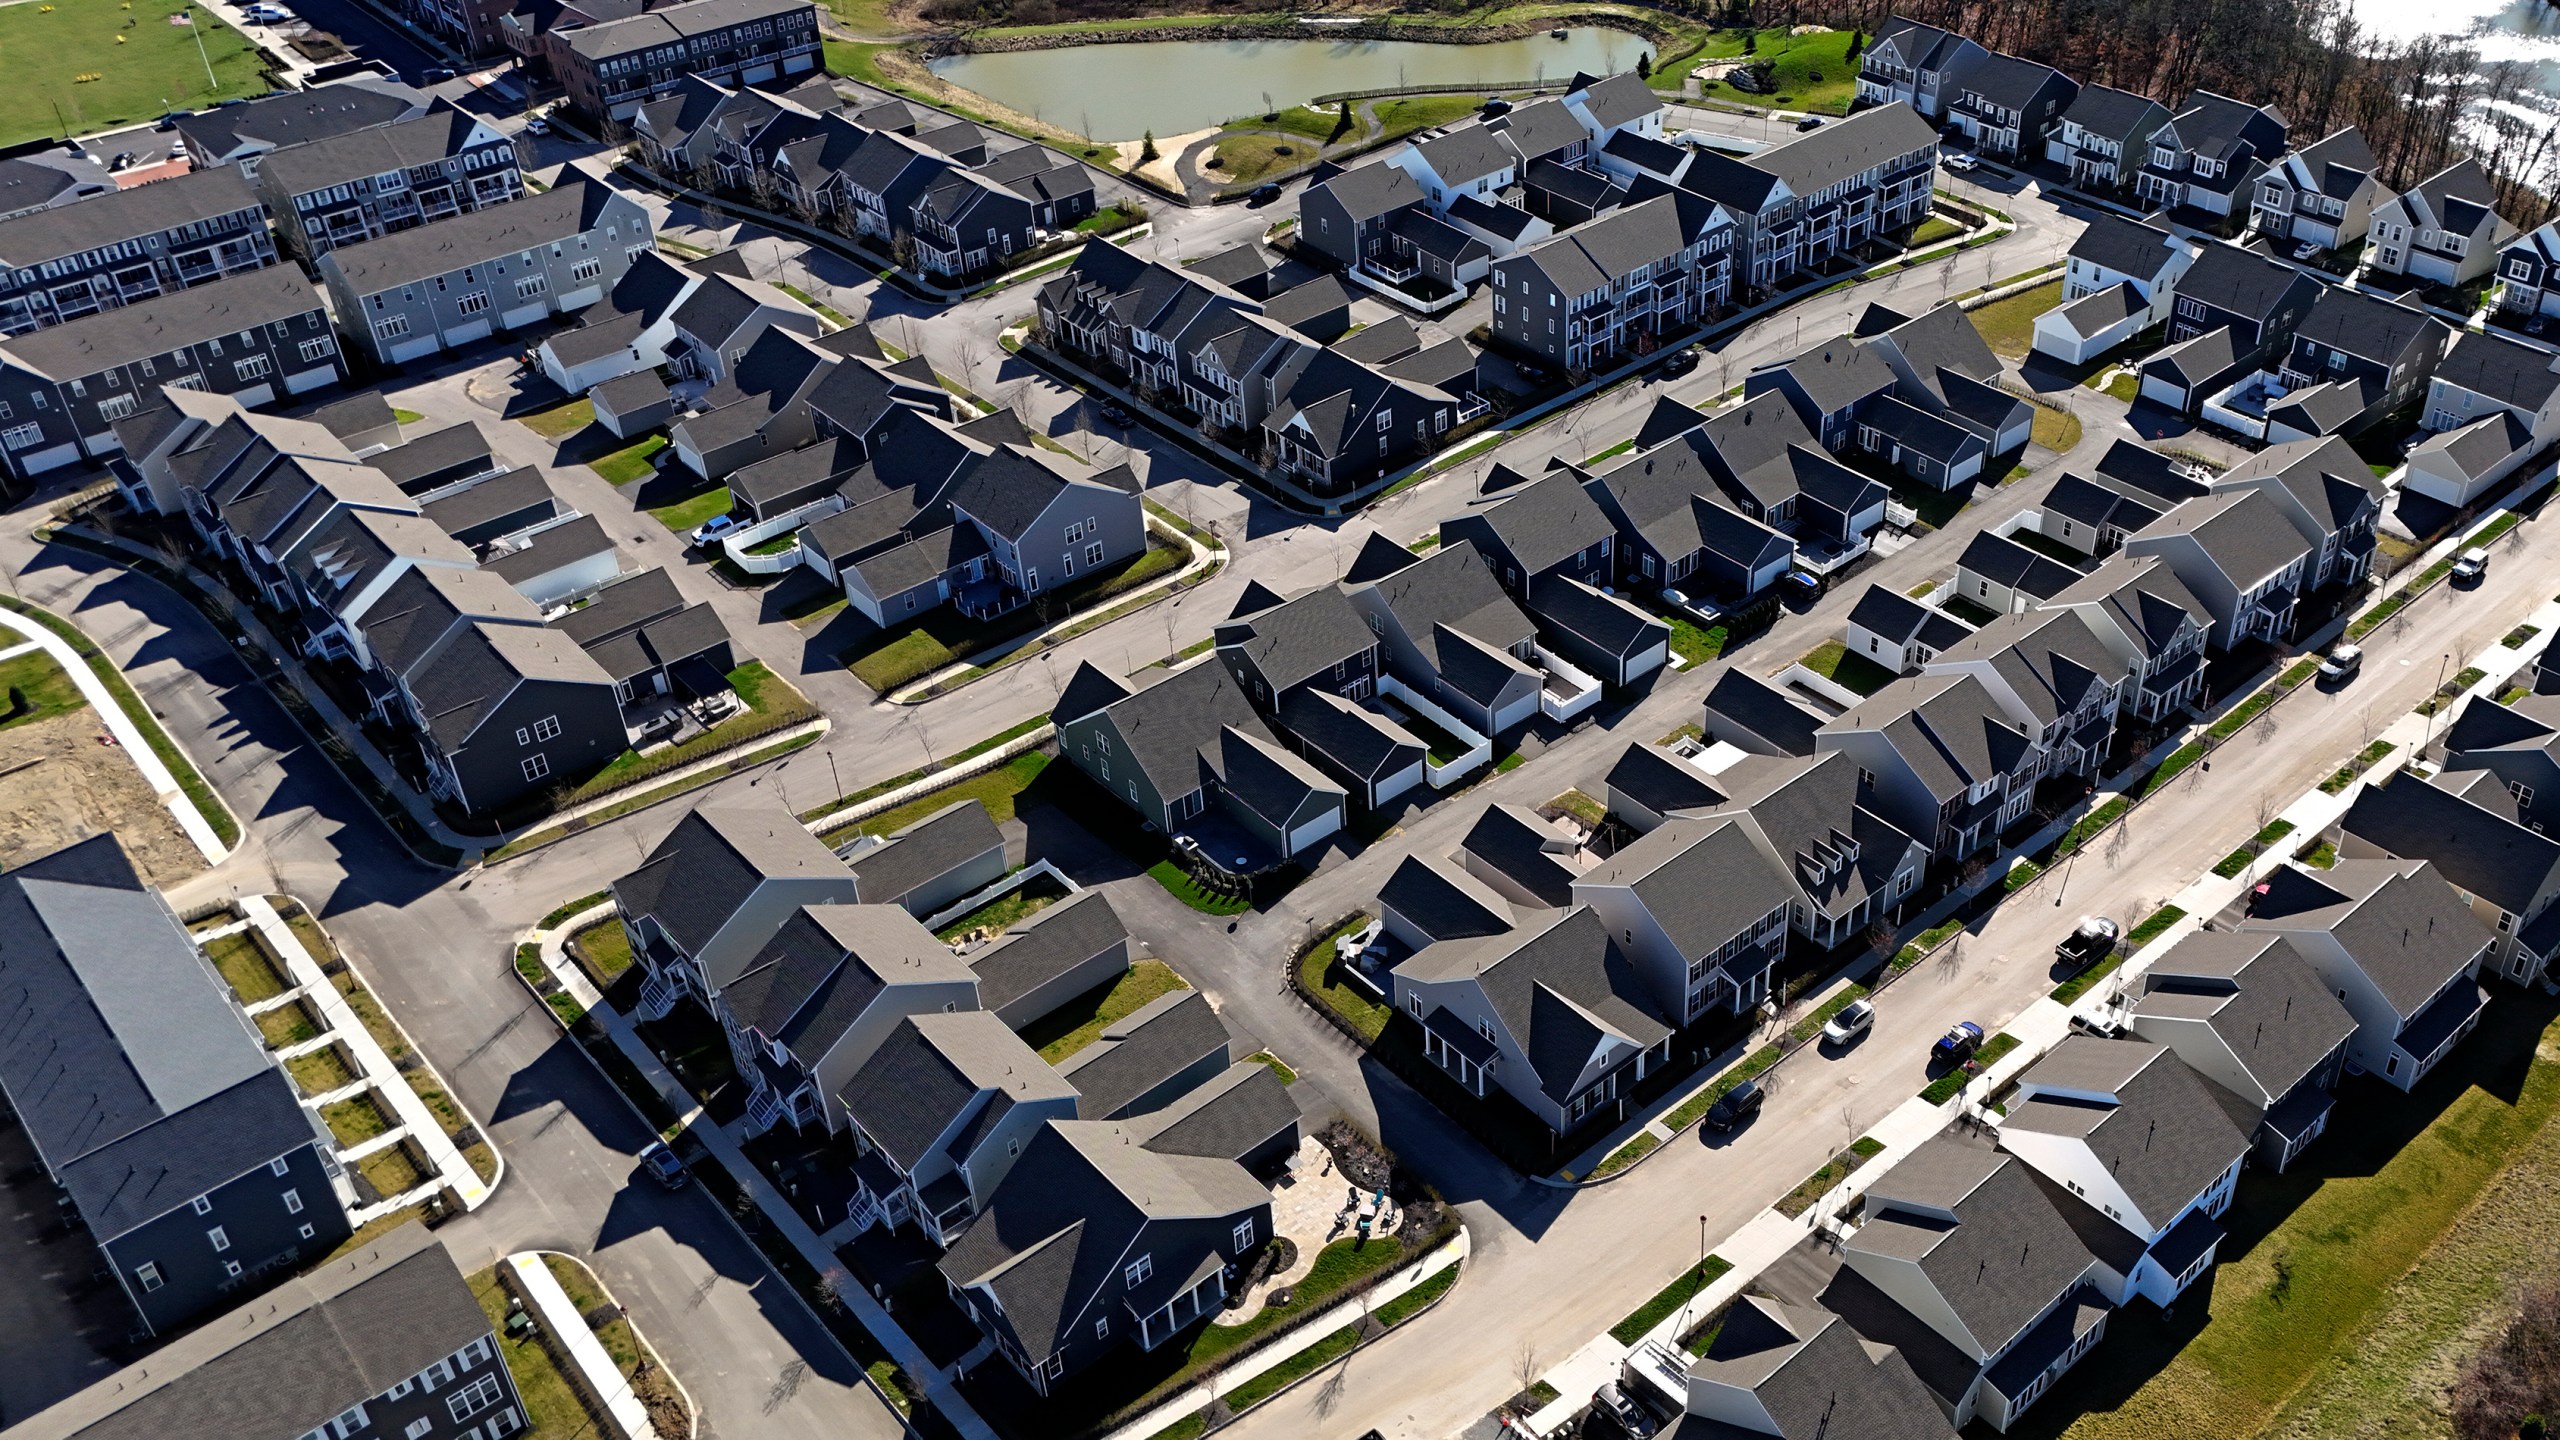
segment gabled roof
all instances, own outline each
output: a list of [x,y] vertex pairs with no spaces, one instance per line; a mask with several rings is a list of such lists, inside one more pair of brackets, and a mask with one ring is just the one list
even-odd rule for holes
[[1424,203],[1425,196],[1418,183],[1400,167],[1384,164],[1369,164],[1346,170],[1317,186],[1345,210],[1354,223],[1380,217],[1402,207]]
[[2413,345],[2431,339],[2433,348],[2440,349],[2450,329],[2411,299],[2405,303],[2367,292],[2329,286],[2316,299],[2296,331],[2298,338],[2389,366]]
[[966,959],[978,977],[980,1003],[990,1011],[1000,1011],[1110,947],[1127,945],[1130,933],[1105,894],[1085,889],[1042,909]]
[[1908,104],[1897,100],[1830,123],[1750,157],[1746,164],[1780,179],[1798,196],[1811,194],[1878,167],[1900,156],[1935,149],[1938,139],[1935,129]]
[[2361,790],[2341,821],[2345,830],[2393,856],[2428,860],[2452,883],[2513,914],[2524,915],[2560,869],[2560,842],[2525,827],[2509,812],[2502,813],[2443,786],[2402,772]]
[[2238,592],[2243,594],[2310,553],[2311,546],[2271,499],[2252,491],[2230,491],[2180,503],[2145,530],[2145,538],[2183,533],[2191,536]]
[[260,208],[260,201],[235,168],[220,166],[105,194],[0,221],[0,266],[23,269],[41,266],[44,262],[183,226],[216,220],[236,213]]
[[114,837],[101,833],[0,873],[0,933],[9,937],[5,987],[0,987],[0,1081],[35,1152],[101,1244],[317,1138],[287,1081],[159,893],[144,884]]
[[2058,83],[2076,92],[2076,83],[2053,67],[1997,52],[1989,52],[1959,70],[1953,88],[1972,92],[1993,103],[2017,111],[2025,111],[2046,88]]
[[1376,648],[1377,640],[1339,585],[1321,586],[1283,604],[1220,623],[1216,628],[1218,650],[1247,660],[1277,694]]
[[[1704,1355],[1689,1367],[1692,1378],[1750,1391],[1782,1440],[1950,1440],[1956,1435],[1938,1401],[1895,1347],[1868,1343],[1845,1319],[1823,1310],[1791,1307],[1762,1296],[1746,1295],[1733,1306]],[[1676,1440],[1735,1440],[1755,1432],[1692,1416],[1676,1430]]]
[[1568,1097],[1604,1043],[1642,1049],[1658,1043],[1671,1032],[1654,1014],[1650,996],[1594,911],[1579,906],[1571,909],[1538,911],[1523,917],[1519,927],[1496,936],[1436,942],[1398,965],[1398,974],[1429,982],[1472,979],[1530,1064],[1542,1094],[1560,1102]]
[[422,1225],[406,1225],[384,1232],[359,1248],[278,1284],[130,1365],[10,1427],[15,1440],[257,1440],[312,1431],[491,1333],[491,1324],[443,1243]]
[[2142,1032],[2144,1020],[2201,1022],[2212,1030],[2259,1090],[2251,1101],[2266,1106],[2284,1098],[2353,1035],[2356,1023],[2289,939],[2275,934],[2197,931],[2152,962],[2142,977],[2143,992],[2132,1009],[2134,1027]]
[[989,1010],[917,1014],[902,1018],[838,1091],[837,1098],[867,1137],[904,1171],[912,1173],[946,1134],[983,1095],[986,1107],[1000,1111],[1025,1102],[1074,1100],[1077,1090]]
[[2102,85],[2084,84],[2064,113],[2063,120],[2079,124],[2084,131],[2118,140],[2126,139],[2145,124],[2156,125],[2169,119],[2167,108],[2144,96]]
[[1523,103],[1506,115],[1485,123],[1487,128],[1501,134],[1509,148],[1524,160],[1533,161],[1553,155],[1589,138],[1588,133],[1563,100],[1548,98]]
[[1947,1308],[1936,1329],[1951,1321],[1972,1341],[1968,1353],[1998,1354],[2083,1280],[2094,1259],[2021,1160],[1976,1142],[1941,1134],[1922,1143],[1868,1189],[1865,1221],[1844,1245],[1848,1267],[1857,1268],[1869,1257],[1912,1266]]
[[355,129],[389,123],[429,105],[429,96],[396,80],[377,76],[361,76],[300,90],[290,90],[234,105],[223,105],[179,117],[176,130],[189,146],[220,162],[247,146],[285,147],[320,139]]
[[2410,450],[2410,463],[2465,477],[2481,477],[2520,453],[2537,447],[2532,433],[2511,411],[2503,410],[2459,428],[2432,435]]
[[1206,663],[1179,670],[1107,706],[1104,713],[1157,793],[1171,800],[1201,787],[1202,769],[1220,750],[1222,733],[1232,727],[1260,737],[1269,735],[1240,689],[1222,664]]
[[1313,757],[1331,761],[1340,771],[1374,783],[1422,762],[1428,747],[1423,742],[1386,716],[1328,691],[1309,686],[1289,692],[1278,709],[1279,724]]
[[2118,273],[2149,278],[2157,275],[2179,248],[2173,236],[2165,229],[2099,210],[2069,249],[2067,258]]
[[777,799],[757,796],[707,800],[680,819],[638,868],[616,880],[611,887],[621,915],[652,918],[686,953],[695,954],[713,939],[767,878],[839,880],[847,900],[853,895],[852,876],[829,848],[815,839]]
[[1579,73],[1567,98],[1579,97],[1593,120],[1604,128],[1614,129],[1630,124],[1661,109],[1662,101],[1653,92],[1645,78],[1631,70],[1596,79]]
[[1157,998],[1121,1019],[1105,1026],[1099,1038],[1061,1062],[1059,1073],[1080,1094],[1079,1116],[1094,1119],[1121,1119],[1148,1094],[1209,1056],[1230,1048],[1230,1035],[1203,993],[1187,988]]
[[2346,200],[2373,177],[2379,165],[2358,128],[2349,125],[2309,145],[2286,154],[2276,166],[2290,183],[2334,199]]
[[1471,873],[1448,860],[1436,856],[1407,853],[1377,894],[1380,902],[1434,941],[1480,937],[1503,933],[1513,927],[1519,918],[1511,902]]
[[[2001,1127],[2079,1140],[2141,1210],[2141,1219],[2157,1226],[2188,1205],[2250,1151],[2256,1108],[2187,1067],[2172,1051],[2143,1042],[2071,1034],[2018,1078],[2025,1099],[2013,1103]],[[2142,1224],[2129,1216],[2121,1223],[2138,1231]]]
[[2478,393],[2497,402],[2538,414],[2560,388],[2560,356],[2492,332],[2460,332],[2438,364],[2434,380]]
[[2275,260],[2229,244],[2206,244],[2176,285],[2179,299],[2192,300],[2248,319],[2264,322],[2295,287],[2313,284],[2301,271]]
[[890,834],[884,844],[856,855],[849,863],[863,904],[901,904],[911,893],[928,886],[991,851],[1002,852],[1005,840],[981,801],[974,798],[954,802]]
[[2022,589],[2039,599],[2047,599],[2079,580],[2079,572],[2009,537],[1988,530],[1977,533],[1961,553],[1957,562],[1958,569],[2006,587]]
[[1277,1072],[1257,1060],[1240,1060],[1162,1109],[1138,1118],[1131,1127],[1143,1145],[1156,1153],[1239,1161],[1283,1130],[1299,1125],[1300,1110]]
[[1469,513],[1467,518],[1488,528],[1529,576],[1548,571],[1615,533],[1610,521],[1570,472],[1556,471],[1517,488],[1493,504]]
[[1649,913],[1681,955],[1692,960],[1715,955],[1728,941],[1751,933],[1759,921],[1794,897],[1791,881],[1757,847],[1735,819],[1674,817],[1626,845],[1576,879],[1575,887],[1626,887]]
[[894,905],[823,903],[805,905],[789,915],[731,978],[715,977],[723,1007],[736,1023],[781,1044],[812,1067],[844,1037],[876,997],[893,985],[974,986],[974,973],[911,915]]
[[285,196],[293,197],[414,167],[436,165],[477,145],[506,152],[511,165],[513,153],[504,136],[471,114],[440,101],[425,114],[277,149],[259,162],[260,183],[276,186]]
[[2495,938],[2426,856],[2392,859],[2341,859],[2323,873],[2288,864],[2269,877],[2242,929],[2327,931],[2405,1019],[2414,1014],[2476,960]]
[[[293,265],[277,265],[220,279],[0,340],[0,362],[55,381],[76,380],[146,359],[155,359],[206,341],[324,310],[321,296]],[[41,214],[63,214],[97,202],[86,201]]]
[[[526,250],[571,240],[599,226],[608,207],[618,204],[633,211],[641,229],[633,239],[646,240],[646,218],[632,202],[601,180],[566,179],[554,188],[369,241],[332,249],[319,261],[324,273],[342,274],[353,294],[366,297],[404,284],[420,282]],[[726,0],[694,0],[698,3],[722,3]]]
[[1503,141],[1499,133],[1482,125],[1463,125],[1413,145],[1414,156],[1450,187],[1464,187],[1484,178],[1513,169],[1520,159]]

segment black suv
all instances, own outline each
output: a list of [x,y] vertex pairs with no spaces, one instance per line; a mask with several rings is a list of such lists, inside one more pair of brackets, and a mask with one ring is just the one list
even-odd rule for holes
[[1737,1085],[1716,1102],[1705,1117],[1706,1124],[1720,1133],[1731,1133],[1760,1112],[1766,1095],[1754,1081],[1746,1080]]

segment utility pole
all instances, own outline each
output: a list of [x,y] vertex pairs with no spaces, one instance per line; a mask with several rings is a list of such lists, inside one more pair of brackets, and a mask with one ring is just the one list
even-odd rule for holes
[[203,37],[203,27],[197,23],[197,11],[191,6],[187,12],[188,24],[194,35],[207,74],[209,90],[217,94],[221,88],[210,61]]

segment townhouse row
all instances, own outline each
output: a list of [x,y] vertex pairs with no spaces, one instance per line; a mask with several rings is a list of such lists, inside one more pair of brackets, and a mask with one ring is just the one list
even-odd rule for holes
[[571,786],[626,752],[691,732],[736,708],[728,676],[739,661],[727,629],[708,605],[687,602],[663,569],[635,570],[596,521],[557,499],[538,470],[509,467],[471,421],[406,437],[380,394],[361,394],[294,420],[254,413],[229,397],[169,387],[158,405],[118,424],[122,450],[109,469],[135,510],[184,522],[199,540],[198,561],[229,582],[306,664],[343,680],[351,714],[398,734],[394,766],[424,793],[464,813],[488,815]]
[[829,850],[777,800],[714,800],[694,808],[611,893],[645,977],[637,1013],[651,1019],[697,1005],[720,1025],[748,1091],[745,1126],[753,1134],[779,1127],[843,1142],[852,1157],[842,1210],[817,1223],[907,1230],[932,1249],[952,1302],[1038,1394],[1124,1352],[1157,1350],[1216,1311],[1273,1233],[1270,1181],[1290,1168],[1299,1147],[1300,1111],[1275,1070],[1249,1059],[1203,993],[1179,988],[1105,1027],[1097,1039],[1052,1066],[1019,1033],[1124,972],[1142,951],[1105,896],[1073,887],[989,943],[948,945],[934,934],[1029,876],[1009,873],[1007,841],[976,800],[959,802],[892,834]]
[[1036,143],[1006,145],[997,132],[895,99],[860,106],[844,103],[824,76],[778,94],[685,75],[671,91],[638,107],[628,125],[646,163],[659,173],[872,241],[919,277],[946,285],[984,278],[1042,246],[1061,241],[1096,213],[1097,191],[1087,167]]
[[1297,246],[1366,286],[1403,290],[1424,302],[1487,281],[1494,293],[1491,332],[1509,352],[1576,374],[1602,370],[1645,354],[1732,304],[1747,302],[1837,263],[1869,242],[1920,223],[1930,208],[1938,137],[1907,105],[1861,114],[1740,159],[1663,137],[1661,104],[1639,76],[1624,74],[1600,79],[1578,75],[1568,91],[1406,146],[1382,162],[1323,177],[1301,197]]

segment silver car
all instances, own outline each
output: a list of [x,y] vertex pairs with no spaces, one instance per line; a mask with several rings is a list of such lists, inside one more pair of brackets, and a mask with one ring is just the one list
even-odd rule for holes
[[1843,1046],[1862,1036],[1872,1028],[1876,1017],[1875,1007],[1869,999],[1859,998],[1841,1009],[1825,1025],[1822,1032],[1823,1043],[1833,1046]]

